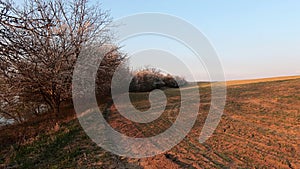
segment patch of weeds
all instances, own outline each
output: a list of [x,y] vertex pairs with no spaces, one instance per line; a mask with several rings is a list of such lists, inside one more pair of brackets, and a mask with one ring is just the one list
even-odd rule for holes
[[73,154],[63,149],[68,145],[72,143],[71,142],[75,140],[81,130],[80,128],[73,123],[70,123],[68,132],[61,130],[55,133],[55,137],[45,134],[39,135],[39,140],[36,141],[30,144],[21,146],[17,151],[15,158],[12,160],[14,164],[18,164],[24,168],[31,168],[36,165],[43,166],[47,164],[48,167],[51,166],[50,168],[57,168],[56,165],[62,166],[71,165],[69,160],[74,158],[80,154],[80,152],[76,150]]

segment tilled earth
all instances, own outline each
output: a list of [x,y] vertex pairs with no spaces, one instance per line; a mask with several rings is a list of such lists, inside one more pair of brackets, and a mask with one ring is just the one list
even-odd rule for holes
[[[210,107],[210,86],[204,86],[200,87],[201,102],[196,123],[184,140],[170,150],[153,157],[138,159],[122,157],[117,156],[96,146],[86,135],[75,118],[43,133],[28,139],[17,147],[13,144],[0,151],[3,156],[0,160],[0,167],[15,168],[135,168],[285,168],[296,169],[300,168],[300,79],[293,79],[238,85],[232,85],[227,87],[227,97],[225,109],[220,123],[212,136],[205,143],[200,144],[198,139]],[[135,123],[122,117],[113,105],[107,105],[101,108],[105,113],[105,118],[114,129],[128,136],[141,138],[154,136],[168,129],[176,119],[180,108],[180,97],[177,89],[167,89],[165,92],[168,100],[166,109],[159,119],[147,124]],[[133,93],[130,97],[137,110],[147,110],[150,106],[148,99],[148,93]],[[191,96],[196,93],[190,92]]]
[[[195,125],[191,131],[182,142],[169,151],[151,158],[139,159],[127,159],[136,162],[141,166],[147,168],[159,168],[163,167],[170,168],[269,168],[300,168],[300,79],[288,80],[240,85],[233,85],[228,87],[226,106],[221,122],[212,137],[202,145],[198,140],[200,132],[207,115],[210,105],[210,92],[209,87],[200,88],[201,102],[198,118]],[[127,135],[136,137],[151,136],[158,134],[171,126],[176,117],[176,113],[180,107],[180,96],[176,96],[170,94],[169,101],[165,113],[157,123],[147,125],[143,124],[135,124],[128,120],[122,118],[113,106],[110,108],[112,112],[108,122],[117,130]],[[136,108],[149,106],[151,105],[140,96],[132,95],[133,101],[137,96],[140,100],[135,102]]]

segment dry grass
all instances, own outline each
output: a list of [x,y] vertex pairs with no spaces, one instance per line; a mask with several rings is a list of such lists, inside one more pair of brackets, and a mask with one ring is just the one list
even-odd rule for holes
[[227,86],[238,85],[248,84],[255,83],[267,82],[278,81],[286,80],[299,79],[300,77],[300,76],[285,76],[281,77],[277,77],[265,78],[257,79],[241,80],[237,80],[227,81],[226,84]]

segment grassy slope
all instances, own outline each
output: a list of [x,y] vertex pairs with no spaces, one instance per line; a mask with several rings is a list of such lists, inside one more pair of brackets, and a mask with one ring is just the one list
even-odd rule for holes
[[[300,78],[288,79],[280,79],[262,82],[256,80],[247,84],[236,83],[228,87],[227,103],[222,120],[214,134],[205,144],[200,144],[197,139],[209,108],[210,96],[209,87],[201,86],[201,104],[198,118],[194,127],[188,136],[178,145],[166,153],[151,158],[139,159],[131,159],[116,156],[98,147],[89,139],[81,128],[76,118],[69,116],[57,124],[48,123],[47,120],[42,120],[22,126],[14,126],[9,129],[1,130],[0,163],[2,167],[23,168],[159,168],[163,167],[174,168],[257,168],[300,168],[300,149],[299,145],[300,133]],[[149,125],[134,124],[127,120],[119,120],[121,118],[113,107],[107,110],[112,114],[108,117],[110,124],[118,130],[130,136],[138,133],[142,136],[150,136],[161,132],[170,126],[172,122],[166,121],[167,116],[173,115],[174,118],[178,109],[179,99],[175,90],[168,90],[169,99],[167,114],[162,116],[157,122]],[[132,99],[138,108],[144,109],[148,103],[145,94],[133,94]],[[8,140],[18,138],[19,144],[11,144],[17,140]],[[18,137],[12,136],[11,132],[18,133]]]

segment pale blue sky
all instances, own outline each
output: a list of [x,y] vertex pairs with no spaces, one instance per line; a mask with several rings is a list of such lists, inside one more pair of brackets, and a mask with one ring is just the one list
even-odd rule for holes
[[[104,10],[110,10],[111,16],[115,19],[139,13],[152,12],[170,14],[185,20],[199,29],[209,40],[215,48],[222,62],[225,74],[227,79],[241,79],[291,75],[300,75],[300,0],[200,0],[191,0],[187,1],[179,0],[106,0],[90,0],[92,3],[99,2]],[[148,38],[141,39],[137,38],[124,43],[124,51],[130,54],[137,48],[150,48],[156,45],[160,45],[168,49],[172,49],[178,55],[189,62],[189,53],[185,50],[180,48],[173,43],[164,39]],[[202,71],[196,65],[194,71]],[[16,4],[24,0],[15,0]]]
[[[300,74],[300,9],[300,1],[294,0],[250,0],[246,1],[238,0],[211,0],[207,1],[191,0],[187,1],[179,0],[166,0],[162,1],[154,0],[124,0],[120,1],[112,0],[101,0],[102,8],[110,10],[112,17],[116,19],[122,17],[138,13],[149,12],[156,12],[174,15],[179,17],[189,22],[203,32],[215,47],[222,62],[227,79],[239,79]],[[143,41],[144,45],[133,41],[125,45],[125,49],[131,50],[130,45],[148,46],[147,41]],[[189,56],[180,56],[188,58]]]

